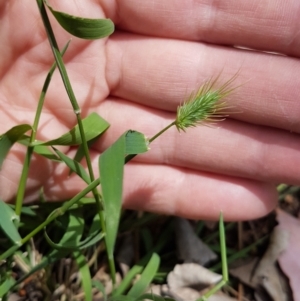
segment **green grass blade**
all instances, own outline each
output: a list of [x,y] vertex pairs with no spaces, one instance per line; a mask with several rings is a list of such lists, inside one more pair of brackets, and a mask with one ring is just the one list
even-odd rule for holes
[[172,237],[173,229],[172,223],[169,223],[169,226],[166,227],[160,235],[159,238],[156,243],[152,250],[151,250],[135,265],[131,268],[125,276],[122,281],[119,285],[113,292],[113,296],[117,296],[125,293],[125,292],[131,284],[134,278],[137,274],[140,274],[151,257],[154,252],[159,253],[162,248],[170,243],[170,238]]
[[226,243],[225,230],[223,216],[222,212],[220,213],[219,222],[219,230],[220,242],[221,254],[222,274],[222,280],[218,283],[203,296],[196,301],[206,301],[211,296],[221,289],[221,288],[227,284],[229,278],[228,275],[227,255],[226,254]]
[[19,223],[19,218],[12,209],[9,205],[0,200],[0,226],[9,239],[16,245],[20,244],[22,239],[16,227],[15,222]]
[[[109,123],[96,113],[92,113],[82,120],[83,128],[86,136],[86,140],[88,141],[98,136],[102,133],[109,127]],[[55,139],[45,142],[36,142],[31,145],[65,145],[63,146],[78,145],[82,143],[82,141],[80,132],[78,124],[76,126],[65,134]]]
[[[34,152],[35,153],[53,161],[61,162],[61,160],[54,152],[50,150],[48,146],[44,145],[41,145],[45,142],[41,141],[35,140],[35,144],[36,143],[39,145],[35,145],[33,150]],[[19,143],[27,147],[31,145],[30,138],[29,136],[25,135],[23,135],[23,137],[17,141]]]
[[84,300],[87,301],[91,301],[93,300],[92,287],[92,281],[90,272],[87,261],[85,257],[81,252],[77,251],[76,251],[72,253],[75,260],[79,270],[83,293],[84,291]]
[[[33,152],[46,158],[53,161],[61,162],[60,158],[52,151],[50,150],[48,146],[43,145],[41,144],[45,142],[35,140],[35,143],[40,143],[39,145],[35,145],[33,149]],[[19,143],[27,147],[31,145],[30,140],[31,139],[29,136],[25,135],[23,135],[23,137],[17,141]]]
[[149,286],[158,270],[160,262],[160,258],[158,254],[154,253],[146,267],[142,273],[140,278],[133,286],[130,290],[127,295],[132,297],[139,298],[148,287]]
[[226,245],[226,241],[224,223],[223,216],[222,212],[221,212],[219,220],[219,225],[220,241],[221,253],[222,271],[223,279],[226,283],[227,282],[229,278],[228,275],[228,266],[227,262]]
[[104,234],[101,230],[99,226],[100,224],[100,218],[98,214],[95,214],[91,225],[89,229],[87,237],[82,241],[80,243],[80,249],[84,249],[89,247],[95,244],[99,241],[104,238]]
[[131,285],[132,281],[136,275],[141,273],[142,272],[144,267],[143,267],[142,263],[141,263],[133,266],[125,276],[121,283],[120,284],[113,293],[113,296],[118,296],[124,293],[128,288]]
[[107,233],[105,233],[105,239],[108,258],[113,282],[115,282],[115,273],[113,261],[113,255],[114,249],[120,217],[122,197],[123,181],[123,173],[125,150],[125,138],[123,134],[117,141],[100,156],[99,165],[104,206],[104,211],[106,218],[105,220],[106,224]]
[[113,22],[109,19],[95,19],[83,18],[75,16],[70,15],[59,11],[54,10],[47,2],[46,4],[56,19],[59,23],[66,31],[75,36],[84,39],[96,39],[103,38],[110,35],[114,32],[114,26]]
[[50,160],[54,161],[61,162],[60,158],[53,153],[47,146],[41,145],[36,145],[38,146],[34,146],[34,153],[35,153],[44,157]]
[[[132,131],[127,131],[110,147],[100,156],[99,163],[99,168],[101,177],[101,181],[106,220],[106,229],[109,229],[105,235],[106,247],[110,264],[112,264],[114,247],[120,218],[122,198],[123,180],[124,159],[126,154],[129,154],[143,152],[148,150],[147,142],[143,134]],[[112,271],[112,278],[115,279],[114,271]]]
[[106,301],[107,300],[107,296],[105,291],[105,287],[104,286],[100,281],[93,279],[92,282],[92,286],[102,293],[103,295],[103,301]]
[[[31,142],[35,141],[36,137],[36,134],[38,130],[38,126],[40,118],[44,104],[45,98],[47,92],[53,75],[56,68],[56,63],[54,62],[51,67],[47,75],[41,92],[40,95],[36,111],[35,117],[32,128],[33,128],[30,139]],[[62,57],[63,56],[68,48],[69,44],[70,44],[70,40],[69,40],[64,47],[61,52]]]
[[[75,155],[73,159],[74,160],[78,162],[82,162],[81,161],[84,157],[85,153],[84,152],[84,148],[82,144],[80,145],[79,145]],[[88,148],[90,149],[93,144],[98,140],[99,136],[96,136],[98,137],[92,139],[87,142]],[[72,170],[71,169],[69,175],[73,174],[72,173]]]
[[[44,232],[45,237],[50,246],[56,249],[74,250],[79,248],[81,238],[83,233],[84,227],[84,220],[80,211],[80,209],[74,210],[69,211],[68,217],[62,220],[61,225],[57,230],[58,234],[62,232],[60,231],[64,231],[64,234],[58,243],[54,243],[47,233],[46,228]],[[64,224],[65,221],[68,224]]]
[[32,128],[29,124],[22,124],[14,127],[9,130],[1,136],[0,141],[0,169],[2,166],[3,162],[12,146],[16,142],[23,137],[24,134]]
[[58,150],[53,147],[54,150],[63,162],[74,172],[79,176],[88,184],[90,184],[91,181],[89,176],[82,165],[78,162],[70,158]]
[[1,301],[3,297],[9,292],[10,292],[11,288],[12,287],[13,287],[16,281],[15,280],[13,277],[10,277],[6,279],[0,286],[0,299]]

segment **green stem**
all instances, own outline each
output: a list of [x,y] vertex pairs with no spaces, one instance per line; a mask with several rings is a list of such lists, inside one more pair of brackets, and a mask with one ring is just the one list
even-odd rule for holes
[[[44,4],[43,0],[36,0],[39,8],[44,25],[48,38],[54,57],[61,75],[61,77],[68,95],[75,114],[76,114],[77,121],[81,137],[86,161],[91,181],[95,179],[92,167],[89,151],[85,135],[81,117],[81,110],[79,106],[74,93],[68,76],[67,71],[63,62],[62,57],[58,49],[58,46],[50,23]],[[95,187],[92,191],[98,208],[98,212],[102,229],[105,234],[106,232],[106,228],[104,216],[103,212],[103,206],[101,202],[99,193]]]
[[208,300],[208,298],[214,294],[223,287],[227,283],[229,278],[228,275],[227,255],[226,254],[226,244],[225,231],[223,218],[223,214],[221,213],[220,212],[219,225],[220,245],[221,249],[221,253],[222,271],[222,280],[218,283],[210,290],[203,296],[199,299],[196,301],[204,301]]
[[[29,145],[26,152],[24,161],[21,175],[18,187],[17,196],[16,194],[15,211],[16,215],[20,216],[21,214],[23,202],[26,186],[31,158],[34,150],[33,146]],[[43,86],[42,91],[39,98],[38,104],[34,121],[30,138],[30,144],[35,141],[39,122],[42,110],[44,104],[45,96],[47,91],[54,72],[56,68],[56,63],[54,62],[51,67],[48,73]],[[64,55],[69,45],[70,40],[64,47],[60,55]]]
[[229,278],[228,275],[228,268],[226,246],[226,241],[224,223],[223,216],[222,212],[220,213],[219,224],[220,239],[221,255],[222,269],[223,281],[227,282]]
[[[61,75],[61,77],[68,95],[75,114],[76,116],[80,133],[85,156],[91,181],[94,181],[94,175],[91,163],[90,156],[86,139],[82,122],[81,115],[81,110],[79,106],[72,87],[69,78],[67,71],[63,62],[62,57],[58,49],[58,47],[51,25],[46,11],[44,5],[43,0],[37,0],[38,5],[42,18],[51,48],[56,62]],[[101,207],[100,197],[96,189],[93,192],[97,204]]]
[[226,285],[227,281],[221,280],[220,282],[215,285],[212,289],[199,299],[196,301],[204,301],[209,300],[207,299],[218,291],[225,285]]
[[176,121],[173,121],[173,122],[160,131],[152,137],[149,139],[149,143],[153,142],[155,139],[161,135],[171,127],[175,125],[176,123]]

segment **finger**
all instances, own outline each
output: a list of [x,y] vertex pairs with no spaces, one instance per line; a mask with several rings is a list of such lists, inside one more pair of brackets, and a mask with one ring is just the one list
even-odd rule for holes
[[[217,219],[222,211],[226,220],[240,220],[257,218],[266,214],[274,208],[277,198],[277,193],[274,185],[249,180],[194,171],[169,166],[134,163],[129,163],[125,168],[123,195],[123,204],[125,208],[179,216],[194,219]],[[58,200],[67,199],[72,197],[86,186],[77,176],[71,176],[71,178],[61,181],[61,173],[55,172],[56,173],[44,187],[44,192],[47,199],[52,200]]]
[[149,2],[145,1],[141,3],[140,1],[133,0],[131,1],[115,1],[115,10],[107,9],[107,13],[111,16],[120,28],[133,32],[146,35],[166,37],[189,40],[198,40],[211,43],[243,46],[258,49],[280,52],[296,56],[300,56],[300,35],[298,34],[300,5],[298,1],[294,0],[290,1],[274,1],[270,0],[264,1],[257,0],[251,1],[237,1],[233,0],[227,1],[179,1],[175,0],[162,2],[158,0]]
[[[175,127],[167,131],[150,145],[150,152],[137,156],[135,160],[141,162],[155,164],[164,164],[191,169],[198,171],[206,171],[268,182],[279,183],[283,182],[293,184],[300,184],[299,170],[300,160],[300,142],[299,135],[268,127],[253,125],[239,121],[228,120],[218,123],[214,127],[200,126],[193,129],[189,128],[186,133],[178,133]],[[100,141],[93,146],[100,153],[111,145],[126,129],[134,129],[140,131],[150,138],[172,122],[175,118],[175,114],[149,109],[123,101],[115,99],[106,100],[97,110],[110,122],[111,126]]]
[[219,81],[220,85],[232,78],[238,72],[237,77],[232,86],[242,85],[227,98],[228,103],[232,105],[241,113],[230,116],[237,119],[258,124],[282,128],[291,131],[299,132],[300,126],[299,118],[300,106],[298,99],[300,92],[300,87],[295,79],[300,77],[300,61],[295,59],[281,56],[209,46],[194,42],[148,38],[144,38],[134,35],[119,34],[109,41],[107,45],[108,60],[106,77],[113,95],[153,107],[171,111],[175,111],[178,105],[183,102],[191,92],[199,88],[202,83],[221,74]]
[[274,208],[277,198],[277,193],[275,187],[269,184],[237,178],[187,170],[168,166],[158,166],[146,164],[131,164],[126,167],[124,186],[124,207],[131,209],[174,215],[192,219],[218,219],[222,211],[226,220],[245,220],[264,216]]

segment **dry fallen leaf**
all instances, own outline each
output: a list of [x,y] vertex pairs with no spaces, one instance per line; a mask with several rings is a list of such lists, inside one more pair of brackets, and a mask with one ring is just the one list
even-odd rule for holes
[[204,266],[210,262],[217,259],[217,255],[205,244],[201,240],[195,233],[194,230],[188,220],[181,218],[175,218],[175,228],[178,257],[186,263],[192,262],[197,263]]
[[288,295],[286,286],[280,274],[277,264],[277,259],[282,252],[286,249],[288,238],[288,234],[285,230],[281,229],[277,226],[273,230],[268,248],[263,257],[259,263],[256,269],[251,281],[256,288],[263,288],[274,301],[288,301]]
[[288,301],[288,284],[286,281],[277,265],[277,260],[280,255],[287,247],[288,233],[277,226],[273,231],[268,248],[264,255],[261,259],[255,258],[234,269],[230,269],[230,274],[236,277],[245,284],[251,287],[255,290],[255,297],[257,301],[264,301],[268,300],[277,301]]
[[277,209],[277,220],[279,224],[279,228],[284,230],[289,233],[288,245],[285,251],[279,256],[278,261],[280,266],[282,270],[289,279],[294,301],[300,301],[300,262],[299,258],[300,250],[300,220],[290,215],[279,209]]
[[184,263],[186,264],[176,265],[173,271],[168,274],[167,281],[169,291],[164,293],[166,293],[176,299],[176,300],[193,301],[200,297],[199,291],[208,286],[213,285],[220,281],[222,278],[222,276],[218,274],[212,272],[198,264],[194,263]]

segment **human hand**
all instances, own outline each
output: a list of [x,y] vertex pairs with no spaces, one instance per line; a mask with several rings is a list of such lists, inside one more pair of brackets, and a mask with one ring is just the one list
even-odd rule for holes
[[[257,1],[246,2],[228,1],[210,5],[202,1],[195,2],[173,1],[83,1],[50,1],[54,8],[78,16],[93,18],[109,17],[116,23],[116,31],[109,39],[90,41],[73,38],[64,58],[73,88],[82,110],[83,117],[95,110],[111,123],[111,127],[91,150],[94,165],[97,170],[97,156],[127,129],[135,129],[151,137],[174,119],[177,106],[194,90],[207,80],[216,77],[221,71],[220,84],[228,80],[239,70],[239,74],[233,85],[244,84],[226,99],[230,105],[234,105],[239,114],[235,114],[215,127],[200,126],[180,135],[174,127],[151,144],[151,152],[138,156],[125,167],[124,198],[124,207],[177,215],[197,219],[217,219],[221,210],[227,220],[251,219],[266,214],[276,205],[276,184],[283,182],[300,185],[299,168],[300,158],[299,121],[300,105],[299,100],[300,38],[297,34],[298,14],[296,1],[279,4]],[[1,45],[0,72],[0,113],[1,133],[20,123],[32,124],[40,92],[46,75],[54,59],[35,3],[12,0],[0,3],[1,24],[0,31]],[[75,175],[68,178],[68,169],[60,164],[50,162],[36,155],[32,161],[26,197],[28,201],[36,198],[42,186],[48,200],[63,200],[71,197],[84,187],[84,183]],[[48,140],[59,136],[75,125],[76,119],[57,71],[49,88],[37,138],[41,140]],[[16,192],[25,152],[24,147],[16,145],[7,157],[0,174],[0,198],[6,201],[13,200]],[[70,37],[53,19],[53,27],[60,46],[64,45]],[[291,57],[234,48],[233,45],[286,54]],[[65,147],[63,151],[69,155],[74,154],[74,149]]]

